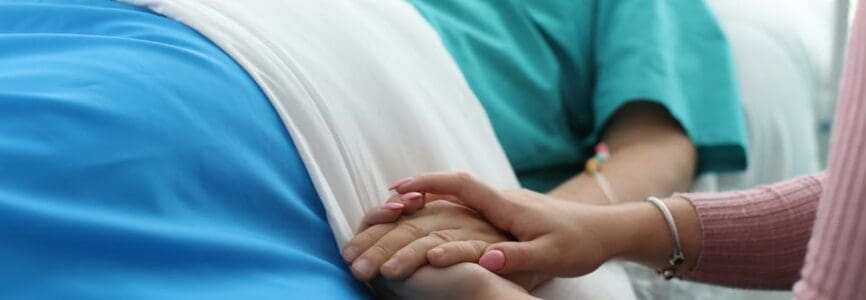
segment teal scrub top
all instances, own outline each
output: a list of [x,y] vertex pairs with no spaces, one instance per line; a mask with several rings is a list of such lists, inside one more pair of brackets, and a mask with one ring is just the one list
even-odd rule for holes
[[539,0],[528,1],[512,0],[481,1],[452,0],[410,0],[437,31],[487,112],[500,141],[522,184],[531,189],[546,191],[581,171],[608,119],[622,106],[633,101],[651,101],[664,106],[681,125],[698,149],[698,172],[740,170],[746,167],[746,143],[743,117],[734,78],[729,50],[724,36],[708,8],[702,1],[690,0],[649,1],[645,0],[583,1]]

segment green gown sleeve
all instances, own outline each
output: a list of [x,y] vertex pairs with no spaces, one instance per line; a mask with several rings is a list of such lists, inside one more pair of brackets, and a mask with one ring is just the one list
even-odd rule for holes
[[593,95],[594,133],[596,137],[610,117],[622,106],[633,101],[651,101],[664,106],[685,130],[697,148],[699,161],[697,165],[697,172],[742,170],[747,164],[746,152],[747,146],[743,113],[739,101],[729,49],[725,38],[712,14],[702,1],[685,0],[648,1],[644,0],[597,1],[594,57],[596,82]]

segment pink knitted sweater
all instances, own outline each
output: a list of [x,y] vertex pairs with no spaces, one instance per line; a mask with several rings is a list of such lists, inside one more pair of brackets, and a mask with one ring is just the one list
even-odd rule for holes
[[860,5],[857,10],[848,47],[827,172],[743,191],[714,193],[684,194],[696,207],[702,226],[702,243],[700,256],[695,267],[685,276],[694,280],[741,287],[787,289],[793,288],[798,299],[866,299],[866,5]]

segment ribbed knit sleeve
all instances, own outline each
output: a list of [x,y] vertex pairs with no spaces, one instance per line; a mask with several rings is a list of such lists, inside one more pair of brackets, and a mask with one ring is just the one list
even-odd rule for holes
[[818,207],[815,227],[809,246],[801,281],[795,285],[795,294],[798,299],[866,299],[866,3],[861,2],[857,10],[847,51],[846,64],[840,91],[840,101],[836,115],[825,189]]
[[694,269],[684,275],[691,280],[747,288],[790,289],[799,276],[815,217],[815,212],[822,189],[823,174],[817,174],[748,190],[718,193],[679,194],[685,198],[691,200],[698,213],[702,228],[702,249]]

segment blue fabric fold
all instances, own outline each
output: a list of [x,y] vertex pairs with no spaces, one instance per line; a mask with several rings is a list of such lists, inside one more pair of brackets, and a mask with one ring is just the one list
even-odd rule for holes
[[0,2],[0,299],[341,299],[368,298],[364,286],[354,280],[341,259],[322,206],[292,140],[264,94],[243,69],[207,39],[182,24],[140,8],[109,1],[55,1],[20,0]]

